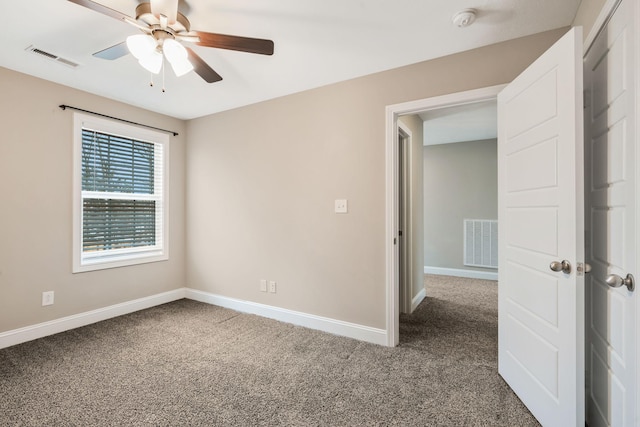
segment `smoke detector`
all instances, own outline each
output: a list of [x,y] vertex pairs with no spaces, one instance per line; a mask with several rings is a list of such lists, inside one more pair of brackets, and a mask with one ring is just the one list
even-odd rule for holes
[[465,9],[455,14],[452,19],[453,23],[458,27],[462,28],[470,26],[475,20],[476,16],[476,9]]

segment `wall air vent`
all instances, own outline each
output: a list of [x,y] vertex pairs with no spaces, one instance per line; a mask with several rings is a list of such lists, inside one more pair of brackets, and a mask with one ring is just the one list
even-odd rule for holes
[[79,66],[79,64],[67,59],[60,57],[59,56],[43,50],[35,47],[32,45],[24,49],[30,52],[41,57],[57,62],[72,68],[75,68]]
[[464,219],[464,235],[463,240],[464,252],[463,265],[468,266],[490,268],[498,268],[498,221],[496,220]]

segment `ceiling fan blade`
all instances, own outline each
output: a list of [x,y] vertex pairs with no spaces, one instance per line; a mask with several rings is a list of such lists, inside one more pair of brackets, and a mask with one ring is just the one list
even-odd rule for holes
[[71,2],[116,19],[130,24],[134,26],[147,33],[151,33],[151,29],[146,26],[142,25],[133,18],[116,10],[112,9],[90,0],[67,0]]
[[108,60],[114,60],[119,58],[129,53],[127,45],[125,41],[95,53],[92,56]]
[[188,59],[194,67],[194,71],[208,83],[212,83],[223,80],[221,76],[217,73],[199,56],[190,48],[187,47],[186,49],[188,53]]
[[246,52],[267,55],[272,55],[274,51],[274,44],[272,40],[242,37],[238,36],[195,31],[195,32],[201,40],[196,45]]
[[127,21],[132,19],[132,18],[120,12],[102,5],[93,1],[89,0],[67,0],[71,2],[103,14],[119,20]]

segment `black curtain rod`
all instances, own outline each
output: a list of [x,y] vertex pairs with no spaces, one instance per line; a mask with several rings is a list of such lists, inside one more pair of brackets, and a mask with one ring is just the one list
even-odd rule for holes
[[103,114],[71,106],[62,104],[58,106],[63,110],[68,108],[74,110],[91,114],[111,119],[117,120],[123,122],[156,130],[172,134],[174,137],[179,135],[177,132],[155,127],[135,122]]

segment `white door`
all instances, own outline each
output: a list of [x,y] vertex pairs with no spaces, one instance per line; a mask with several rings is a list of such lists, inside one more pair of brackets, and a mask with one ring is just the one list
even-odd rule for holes
[[[499,242],[499,372],[537,419],[545,426],[584,426],[584,277],[578,268],[584,259],[583,128],[582,93],[582,32],[580,28],[573,28],[498,95],[498,187],[500,235]],[[552,262],[555,269],[564,268],[564,272],[550,270]]]
[[636,140],[635,77],[636,45],[635,41],[633,1],[623,0],[586,55],[584,61],[585,95],[585,159],[587,199],[587,259],[593,269],[586,277],[586,297],[587,341],[586,352],[587,374],[587,419],[590,427],[607,426],[631,426],[635,421],[636,337],[635,317],[636,311],[635,294],[624,286],[613,289],[604,282],[608,275],[615,274],[624,278],[629,273],[636,274],[635,223],[636,187],[635,182]]

